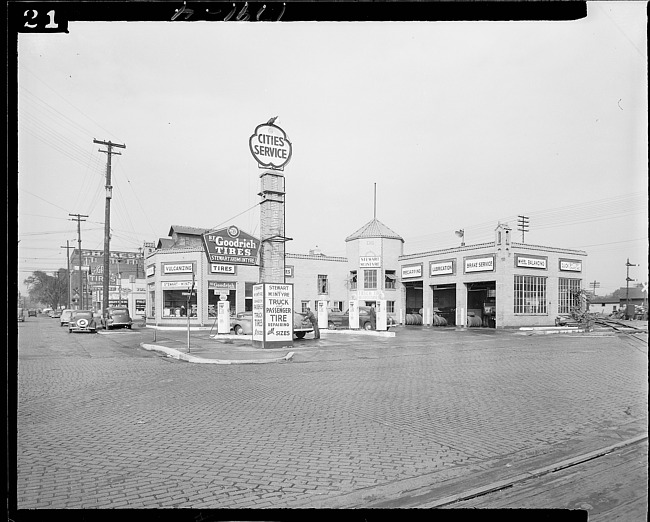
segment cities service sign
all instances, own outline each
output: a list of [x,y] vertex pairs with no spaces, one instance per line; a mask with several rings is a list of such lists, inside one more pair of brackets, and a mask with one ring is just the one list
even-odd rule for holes
[[260,240],[238,229],[238,227],[232,225],[227,228],[203,234],[203,240],[207,256],[210,263],[224,263],[237,265],[257,265],[260,245]]
[[266,124],[262,124],[257,126],[254,133],[249,140],[249,146],[252,154],[258,163],[260,168],[270,168],[278,170],[282,170],[291,158],[292,146],[285,133],[282,129],[274,124],[275,118],[271,118]]

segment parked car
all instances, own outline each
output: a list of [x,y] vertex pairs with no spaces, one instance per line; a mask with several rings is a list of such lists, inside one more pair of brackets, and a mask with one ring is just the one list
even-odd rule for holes
[[231,315],[230,320],[230,329],[234,334],[239,335],[252,335],[252,312],[241,312],[235,315]]
[[49,317],[54,318],[60,318],[62,313],[61,310],[51,310],[48,314]]
[[65,309],[61,312],[60,319],[60,326],[67,326],[69,323],[72,313],[75,310],[69,309]]
[[34,309],[29,309],[28,312],[28,317],[37,317],[37,311]]
[[68,325],[68,333],[79,332],[85,332],[96,333],[97,329],[97,324],[93,312],[90,310],[76,310],[71,313]]
[[49,315],[49,314],[52,310],[52,308],[44,308],[41,313],[48,315]]
[[24,308],[18,308],[18,321],[20,322],[24,322],[25,320]]
[[106,309],[106,317],[102,319],[102,326],[108,330],[114,328],[125,328],[132,329],[132,320],[130,316],[128,308],[124,307],[110,307]]
[[[349,328],[349,309],[344,312],[333,312],[328,314],[328,329]],[[370,306],[359,306],[359,328],[370,330],[372,327],[370,319]],[[387,316],[387,328],[397,325],[392,316]]]
[[293,333],[296,338],[300,339],[304,338],[306,334],[313,331],[313,326],[305,314],[298,312],[294,312],[294,329]]
[[[230,329],[237,335],[252,335],[252,311],[242,312],[230,317]],[[310,321],[302,314],[298,312],[294,312],[293,334],[296,338],[301,339],[309,332],[314,331]]]

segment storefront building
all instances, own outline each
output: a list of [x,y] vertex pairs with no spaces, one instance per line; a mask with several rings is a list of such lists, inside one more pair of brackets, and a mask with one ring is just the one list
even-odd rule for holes
[[[503,328],[508,327],[553,325],[557,314],[567,313],[575,302],[572,292],[583,288],[586,251],[516,243],[511,240],[511,228],[500,223],[496,228],[494,242],[409,254],[403,254],[404,239],[375,218],[346,238],[346,257],[331,257],[314,250],[308,254],[285,254],[285,282],[294,284],[294,307],[297,311],[316,310],[318,301],[326,301],[330,310],[348,310],[349,300],[358,300],[360,305],[369,305],[385,299],[388,313],[403,325],[408,314],[419,314],[424,325],[434,325],[434,314],[444,318],[449,326]],[[162,238],[145,259],[147,323],[165,326],[187,324],[187,314],[191,324],[204,326],[216,323],[218,301],[227,299],[231,313],[252,311],[253,285],[259,282],[260,266],[209,262],[202,239],[205,229],[172,225],[168,238]]]
[[494,242],[400,256],[400,280],[402,284],[405,313],[423,313],[423,324],[430,324],[433,313],[443,316],[449,325],[495,327],[546,326],[553,325],[557,314],[567,314],[576,303],[573,292],[583,288],[586,251],[542,246],[513,242],[511,238],[511,228],[500,223],[496,228]]

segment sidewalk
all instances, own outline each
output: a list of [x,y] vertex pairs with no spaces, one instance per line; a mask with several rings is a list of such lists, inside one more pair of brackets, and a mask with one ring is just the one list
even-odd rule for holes
[[[152,341],[139,344],[145,349],[165,354],[169,357],[193,363],[206,364],[257,364],[290,362],[296,353],[307,351],[312,354],[317,353],[320,341],[313,338],[313,334],[309,334],[303,339],[294,341],[293,346],[267,349],[252,346],[252,335],[216,334],[208,328],[191,330],[188,352],[187,333],[186,329],[158,329],[155,333],[155,341],[152,330]],[[371,338],[395,337],[395,332],[327,330],[321,330],[321,339],[328,338],[337,341],[354,337]]]

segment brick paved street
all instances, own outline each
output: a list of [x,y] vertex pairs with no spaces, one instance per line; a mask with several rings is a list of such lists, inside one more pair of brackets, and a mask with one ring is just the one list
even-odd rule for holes
[[366,499],[450,480],[466,480],[478,473],[531,457],[552,459],[560,448],[579,440],[581,449],[596,449],[616,437],[637,435],[647,430],[647,347],[613,336],[529,336],[485,330],[458,332],[452,329],[398,329],[395,338],[355,338],[345,335],[327,336],[319,341],[305,340],[291,362],[256,365],[203,365],[173,360],[139,347],[151,332],[115,331],[95,335],[69,334],[52,319],[41,317],[19,324],[19,373],[17,457],[17,508],[200,508],[363,507]]

